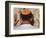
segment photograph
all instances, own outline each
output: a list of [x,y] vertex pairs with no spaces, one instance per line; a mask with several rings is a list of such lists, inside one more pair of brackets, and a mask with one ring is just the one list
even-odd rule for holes
[[39,27],[40,22],[39,19],[40,18],[39,9],[31,8],[14,8],[14,29],[17,30],[25,30],[34,29],[38,29]]
[[18,36],[22,36],[35,35],[44,35],[45,33],[45,16],[44,18],[45,12],[45,4],[43,3],[30,2],[26,2],[12,1],[5,1],[5,36],[7,37]]

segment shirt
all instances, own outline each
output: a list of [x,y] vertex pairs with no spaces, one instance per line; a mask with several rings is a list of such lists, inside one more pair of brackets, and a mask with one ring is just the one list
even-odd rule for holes
[[24,30],[35,29],[33,28],[35,27],[30,24],[24,24],[16,26],[15,25],[15,30]]

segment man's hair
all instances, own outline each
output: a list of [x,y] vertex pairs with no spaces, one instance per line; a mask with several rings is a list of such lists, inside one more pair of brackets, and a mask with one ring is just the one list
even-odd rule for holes
[[[23,21],[28,20],[30,23],[31,24],[33,25],[34,23],[34,17],[32,13],[28,14],[30,15],[26,15],[20,14],[20,15]],[[33,21],[30,20],[31,18],[32,20]]]

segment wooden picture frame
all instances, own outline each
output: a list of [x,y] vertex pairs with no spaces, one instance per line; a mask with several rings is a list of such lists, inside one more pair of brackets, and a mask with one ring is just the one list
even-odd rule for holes
[[[14,36],[44,35],[45,34],[45,4],[44,3],[36,3],[36,2],[5,1],[5,35],[6,37],[13,37]],[[10,25],[10,22],[9,22],[10,20],[9,20],[10,12],[9,12],[10,9],[9,9],[10,8],[9,6],[11,4],[11,6],[14,4],[15,5],[18,3],[20,5],[22,4],[23,5],[23,4],[26,4],[27,5],[27,4],[30,5],[30,4],[35,6],[36,5],[36,6],[40,6],[40,5],[43,6],[41,7],[43,10],[39,10],[42,11],[43,16],[41,16],[42,17],[42,20],[43,22],[41,23],[41,26],[43,26],[41,27],[42,28],[42,32],[39,31],[39,33],[27,33],[27,34],[24,33],[24,34],[22,33],[22,34],[10,34],[10,26],[12,26],[12,25]],[[14,3],[12,4],[12,3]],[[41,14],[41,13],[40,13]],[[43,28],[42,27],[43,27]],[[21,32],[20,33],[21,33]]]

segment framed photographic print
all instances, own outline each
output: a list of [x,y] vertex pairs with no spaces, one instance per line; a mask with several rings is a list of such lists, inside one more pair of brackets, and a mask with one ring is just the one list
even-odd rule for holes
[[44,3],[40,3],[30,2],[26,2],[12,1],[6,1],[5,4],[5,35],[6,37],[11,36],[21,36],[34,35],[44,35],[45,33],[45,4]]

